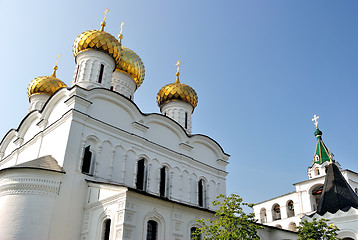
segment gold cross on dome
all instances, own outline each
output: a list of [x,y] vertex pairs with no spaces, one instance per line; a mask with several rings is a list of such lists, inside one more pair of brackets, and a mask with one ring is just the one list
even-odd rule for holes
[[59,58],[61,56],[60,52],[57,57],[56,63],[55,66],[59,65],[58,64]]
[[312,120],[314,123],[316,127],[317,129],[318,127],[318,122],[319,116],[315,115],[314,116]]
[[182,63],[179,59],[175,65],[177,66],[177,74],[179,71],[179,67],[180,63]]
[[103,23],[104,21],[105,23],[106,15],[109,10],[107,7],[104,13]]
[[120,28],[120,34],[122,34],[124,22],[122,21]]

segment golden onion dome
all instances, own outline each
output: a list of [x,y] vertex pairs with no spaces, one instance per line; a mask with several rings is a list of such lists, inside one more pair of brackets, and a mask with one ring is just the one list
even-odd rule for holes
[[182,83],[180,83],[179,78],[180,73],[178,71],[176,74],[177,78],[175,83],[172,83],[165,86],[160,89],[157,95],[157,103],[160,108],[163,104],[173,101],[177,101],[179,100],[184,101],[190,104],[195,108],[197,105],[198,101],[198,97],[194,89],[187,85]]
[[138,89],[142,83],[143,83],[145,75],[145,68],[143,63],[140,57],[133,51],[128,48],[122,46],[121,44],[121,40],[123,37],[122,33],[119,36],[119,42],[121,49],[121,58],[119,63],[117,66],[116,71],[120,71],[126,73],[132,77],[135,81]]
[[53,74],[50,76],[44,76],[38,77],[32,80],[29,85],[27,89],[28,96],[29,98],[34,95],[41,94],[46,94],[51,95],[59,89],[65,87],[67,87],[67,85],[56,77],[56,70],[59,68],[55,65]]
[[108,53],[115,61],[116,65],[118,65],[120,60],[120,47],[118,42],[116,38],[110,34],[104,31],[105,22],[104,21],[100,24],[102,26],[100,30],[89,30],[79,35],[75,40],[73,46],[73,53],[75,57],[81,52],[91,49],[93,49]]

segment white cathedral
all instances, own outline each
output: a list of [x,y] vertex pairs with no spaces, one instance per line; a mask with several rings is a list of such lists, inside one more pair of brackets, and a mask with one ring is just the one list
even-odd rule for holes
[[[213,218],[215,209],[211,203],[220,194],[226,194],[226,168],[229,156],[216,141],[206,135],[192,134],[192,114],[198,102],[197,94],[191,87],[180,82],[178,69],[175,82],[161,88],[156,98],[162,114],[143,114],[134,102],[135,92],[143,82],[145,74],[143,62],[136,53],[121,45],[122,35],[117,39],[103,30],[106,24],[103,20],[100,30],[90,30],[79,35],[72,46],[76,64],[71,88],[56,77],[57,62],[52,75],[33,78],[28,87],[29,111],[16,129],[12,129],[5,135],[0,144],[0,240],[27,239],[43,240],[48,239],[68,240],[77,239],[90,240],[129,239],[136,240],[191,239],[191,233],[198,227],[196,220],[200,218]],[[296,234],[287,230],[280,230],[274,227],[267,227],[259,232],[263,239],[297,239]]]

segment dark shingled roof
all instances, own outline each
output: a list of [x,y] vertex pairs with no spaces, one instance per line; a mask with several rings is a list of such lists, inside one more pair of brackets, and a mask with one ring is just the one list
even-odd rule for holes
[[13,166],[1,170],[14,169],[22,169],[27,168],[34,169],[38,169],[51,171],[65,173],[62,167],[58,165],[58,163],[52,156],[48,155],[41,157],[36,159]]
[[347,211],[352,207],[358,209],[358,196],[354,192],[348,183],[345,179],[336,165],[332,163],[332,164],[328,165],[322,195],[316,213],[322,216],[327,212],[329,212],[333,214],[337,212],[338,210]]

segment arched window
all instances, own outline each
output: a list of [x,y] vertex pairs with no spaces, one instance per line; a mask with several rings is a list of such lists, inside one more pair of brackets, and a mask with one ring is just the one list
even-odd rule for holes
[[190,239],[194,239],[199,240],[201,239],[201,235],[197,236],[194,234],[196,232],[197,228],[196,227],[192,227],[190,230]]
[[169,194],[168,174],[168,168],[166,167],[162,167],[160,170],[160,184],[159,188],[160,194],[161,197],[165,197],[167,198]]
[[146,191],[146,176],[147,178],[146,170],[145,159],[140,159],[137,163],[137,175],[136,184],[136,188],[143,191]]
[[90,146],[87,146],[84,150],[84,152],[82,164],[81,172],[85,174],[91,174],[91,167],[92,155],[92,151],[90,150]]
[[205,184],[203,179],[201,179],[200,181],[199,179],[198,186],[198,205],[201,207],[205,207],[205,196],[206,198],[205,193]]
[[102,240],[109,240],[110,235],[110,231],[111,221],[110,219],[106,219],[103,223],[102,232]]
[[312,207],[314,211],[317,210],[318,205],[322,194],[323,189],[323,185],[322,184],[317,186],[311,191],[311,194],[313,198]]
[[156,221],[150,220],[147,223],[147,233],[146,240],[157,240],[157,236],[158,224]]
[[267,221],[266,209],[264,208],[263,207],[260,211],[260,222],[262,223],[266,223]]
[[297,231],[296,227],[296,223],[292,222],[290,224],[289,222],[288,230],[296,232]]
[[281,215],[280,206],[279,204],[274,204],[272,208],[272,212],[273,220],[279,220],[281,219]]
[[102,63],[100,66],[100,70],[99,74],[98,83],[102,83],[103,74],[104,70],[104,66]]
[[317,167],[314,169],[315,175],[316,176],[320,175],[320,172],[318,167]]
[[287,203],[287,207],[286,205],[287,211],[287,216],[288,218],[291,217],[295,216],[294,209],[294,205],[292,200],[289,200]]

